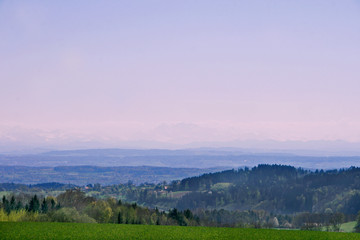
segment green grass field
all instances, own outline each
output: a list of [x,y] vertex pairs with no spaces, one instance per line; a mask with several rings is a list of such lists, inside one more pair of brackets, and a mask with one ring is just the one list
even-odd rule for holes
[[[351,221],[353,222],[348,222],[341,224],[340,229],[341,233],[342,232],[350,233],[353,232],[356,225],[356,221]],[[326,227],[322,227],[321,231],[322,229],[322,231],[326,231]]]
[[36,240],[47,239],[84,239],[88,240],[93,239],[152,239],[156,240],[161,239],[171,240],[176,239],[212,239],[210,240],[223,239],[266,240],[274,239],[283,240],[301,240],[305,239],[318,240],[346,239],[350,240],[355,239],[360,239],[360,234],[352,233],[339,233],[307,231],[292,231],[282,230],[260,229],[219,228],[201,227],[156,226],[140,225],[95,224],[69,223],[12,222],[0,222],[0,240],[6,239],[13,240],[17,239],[21,240],[32,239]]
[[341,224],[340,230],[344,232],[353,232],[356,225],[356,221],[352,221],[354,222],[349,222]]

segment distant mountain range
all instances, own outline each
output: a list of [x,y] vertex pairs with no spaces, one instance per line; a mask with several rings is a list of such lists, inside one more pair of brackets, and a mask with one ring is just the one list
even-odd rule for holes
[[182,149],[188,152],[191,151],[195,152],[202,151],[230,152],[255,153],[282,153],[313,156],[351,156],[360,155],[360,142],[349,142],[340,140],[330,141],[321,140],[313,141],[287,141],[265,140],[237,140],[222,142],[216,142],[212,141],[206,142],[195,142],[184,144],[178,144],[165,142],[151,141],[125,141],[127,142],[105,140],[99,141],[92,140],[86,141],[77,141],[68,139],[63,141],[58,142],[54,140],[47,142],[38,141],[22,142],[21,140],[11,141],[0,137],[0,154],[34,154],[52,151],[61,151],[64,149],[70,150],[85,149],[133,149],[137,150],[142,149],[148,150],[157,149],[161,149],[161,151],[167,151],[163,149],[175,150]]
[[0,155],[0,165],[15,166],[50,167],[63,166],[82,166],[86,165],[106,167],[121,166],[148,166],[178,168],[212,168],[216,167],[235,168],[246,166],[255,166],[259,164],[278,164],[289,165],[311,169],[328,169],[343,168],[360,165],[360,155],[350,156],[305,155],[300,155],[289,152],[267,152],[244,150],[232,148],[205,148],[174,150],[154,149],[115,149],[91,149],[79,150],[53,151],[35,154],[6,154]]

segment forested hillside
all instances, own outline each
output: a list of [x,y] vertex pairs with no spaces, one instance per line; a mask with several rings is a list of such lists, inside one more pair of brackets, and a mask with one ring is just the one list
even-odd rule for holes
[[170,206],[182,209],[216,209],[239,210],[264,210],[275,213],[288,214],[300,212],[325,212],[325,210],[333,212],[340,212],[348,214],[356,214],[360,209],[360,168],[354,168],[326,171],[311,171],[289,166],[273,165],[260,165],[256,167],[205,174],[198,177],[187,178],[180,181],[175,181],[159,190],[143,187],[121,192],[129,199],[140,202],[142,204],[152,206]]

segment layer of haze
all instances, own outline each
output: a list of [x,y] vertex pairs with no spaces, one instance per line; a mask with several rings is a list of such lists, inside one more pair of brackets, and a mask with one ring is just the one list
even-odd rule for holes
[[0,137],[2,143],[11,142],[71,141],[156,141],[180,144],[205,141],[225,141],[254,139],[293,140],[329,140],[360,141],[360,16],[360,1],[266,1],[216,1],[212,0],[194,1],[26,1],[1,0],[0,5]]

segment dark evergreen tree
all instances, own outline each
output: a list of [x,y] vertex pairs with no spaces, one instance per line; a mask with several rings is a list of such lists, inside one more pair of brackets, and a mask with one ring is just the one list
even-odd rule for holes
[[10,207],[9,205],[10,210],[15,210],[16,206],[16,201],[14,196],[12,196],[10,202]]
[[39,212],[40,210],[40,203],[38,199],[37,195],[33,195],[35,196],[30,200],[29,205],[29,211],[34,212]]
[[7,214],[9,214],[11,210],[9,201],[7,200],[5,196],[4,195],[2,199],[3,207],[4,209]]
[[121,212],[119,212],[118,215],[118,224],[122,224],[123,222],[123,217]]
[[42,203],[41,206],[41,212],[43,213],[47,213],[48,211],[48,205],[46,199],[44,198]]
[[23,209],[23,205],[21,201],[19,200],[16,205],[15,209],[18,210],[19,210]]
[[55,200],[53,199],[52,198],[50,202],[51,206],[52,211],[56,206]]

